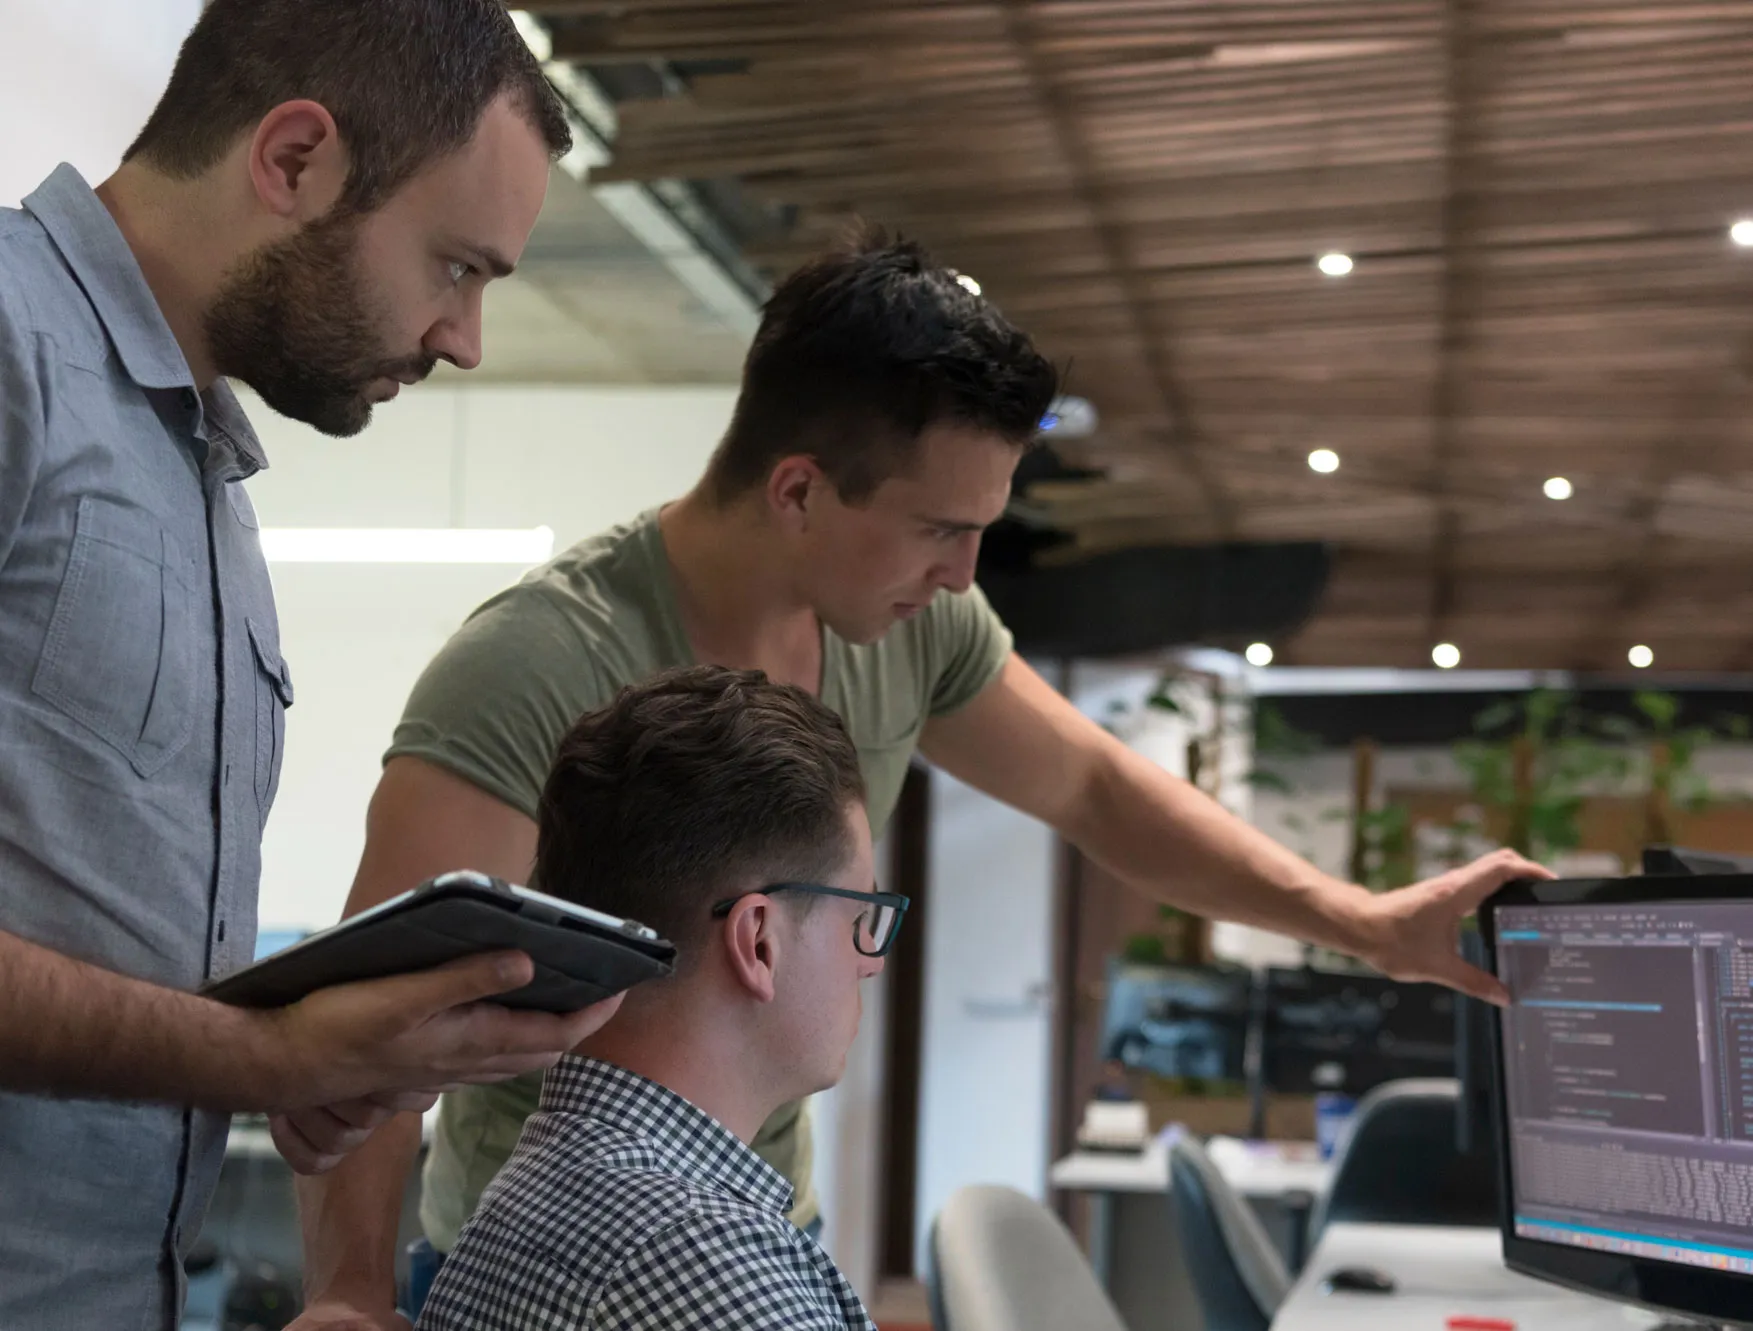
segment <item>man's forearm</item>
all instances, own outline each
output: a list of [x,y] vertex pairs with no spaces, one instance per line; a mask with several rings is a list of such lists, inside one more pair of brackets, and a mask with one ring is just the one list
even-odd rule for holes
[[295,1180],[304,1246],[304,1278],[307,1302],[339,1298],[363,1306],[394,1299],[396,1246],[405,1187],[421,1141],[421,1118],[413,1114],[399,1114],[384,1124],[340,1165],[325,1174]]
[[167,1102],[220,1111],[276,1110],[281,1073],[262,1016],[118,975],[0,931],[0,1085],[10,1090],[72,1097]]
[[1368,958],[1379,946],[1366,907],[1371,898],[1366,890],[1328,875],[1228,811],[1199,790],[1136,753],[1116,748],[1112,761],[1098,765],[1067,835],[1085,854],[1124,881],[1160,899],[1203,916],[1259,926]]

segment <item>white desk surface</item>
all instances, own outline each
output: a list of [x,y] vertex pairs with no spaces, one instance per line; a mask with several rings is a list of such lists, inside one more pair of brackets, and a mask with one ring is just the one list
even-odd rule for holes
[[[1239,1194],[1255,1198],[1276,1198],[1292,1192],[1322,1193],[1331,1177],[1331,1162],[1320,1159],[1311,1143],[1249,1142],[1234,1138],[1213,1137],[1206,1143],[1213,1162]],[[1077,1152],[1053,1164],[1049,1180],[1055,1188],[1095,1192],[1167,1192],[1170,1178],[1168,1147],[1160,1138],[1152,1139],[1143,1153],[1137,1155]]]
[[1314,1143],[1265,1141],[1253,1142],[1231,1137],[1212,1137],[1206,1143],[1206,1149],[1214,1164],[1233,1188],[1243,1196],[1253,1198],[1273,1198],[1296,1192],[1319,1195],[1325,1191],[1332,1177],[1333,1162],[1320,1156]]
[[1100,1192],[1167,1192],[1169,1185],[1168,1146],[1158,1138],[1152,1138],[1142,1153],[1076,1152],[1054,1163],[1048,1173],[1052,1187],[1077,1191]]
[[[1272,1331],[1446,1331],[1448,1317],[1459,1315],[1513,1321],[1517,1331],[1642,1331],[1662,1323],[1660,1316],[1571,1291],[1509,1271],[1502,1263],[1500,1234],[1496,1229],[1334,1223],[1327,1228],[1288,1298],[1272,1322]],[[1397,1280],[1393,1293],[1322,1292],[1320,1285],[1329,1273],[1346,1265],[1378,1269]]]

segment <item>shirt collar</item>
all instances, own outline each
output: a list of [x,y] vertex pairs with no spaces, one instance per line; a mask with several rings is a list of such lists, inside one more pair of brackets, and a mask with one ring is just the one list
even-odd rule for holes
[[200,399],[204,405],[206,426],[219,443],[229,446],[242,477],[247,477],[269,466],[265,453],[255,432],[229,384],[223,379],[216,382]]
[[196,401],[192,372],[134,255],[111,214],[75,167],[63,162],[23,203],[48,235],[86,295],[130,378],[143,390],[184,390],[198,433],[204,416],[235,454],[245,475],[268,466],[262,447],[228,384],[220,380]]
[[713,1117],[667,1088],[617,1066],[578,1055],[568,1055],[546,1074],[541,1099],[542,1110],[580,1115],[624,1130],[650,1146],[666,1170],[695,1181],[710,1181],[753,1205],[782,1215],[793,1207],[793,1190],[783,1176]]
[[143,389],[193,388],[192,373],[133,254],[110,213],[75,168],[63,162],[23,204],[46,231],[88,297],[130,376]]

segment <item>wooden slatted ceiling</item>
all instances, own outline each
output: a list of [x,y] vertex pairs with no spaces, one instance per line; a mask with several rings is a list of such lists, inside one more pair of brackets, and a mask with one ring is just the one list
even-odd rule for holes
[[[797,224],[751,253],[778,272],[817,250],[857,214],[920,236],[1027,327],[1101,410],[1102,433],[1078,459],[1107,466],[1108,481],[1042,488],[1035,496],[1078,533],[1080,551],[1159,541],[1325,538],[1340,551],[1332,589],[1316,618],[1278,657],[1301,663],[1424,665],[1436,640],[1458,642],[1468,665],[1618,669],[1640,641],[1668,668],[1753,668],[1753,253],[1729,245],[1728,224],[1753,212],[1753,5],[1733,3],[1588,4],[1580,0],[1021,0],[839,4],[820,0],[528,4],[550,21],[559,53],[591,66],[652,60],[717,62],[681,96],[623,104],[616,158],[602,179],[733,178],[759,200],[795,206]],[[1330,249],[1354,256],[1350,277],[1322,277],[1313,260]],[[1304,463],[1316,446],[1340,453],[1340,472],[1318,477]],[[1577,495],[1561,505],[1539,493],[1549,475],[1571,478]]]

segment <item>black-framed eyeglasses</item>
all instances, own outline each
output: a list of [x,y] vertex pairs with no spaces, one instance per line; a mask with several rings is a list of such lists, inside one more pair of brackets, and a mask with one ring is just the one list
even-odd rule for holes
[[758,890],[718,902],[712,908],[713,918],[724,918],[744,896],[773,894],[784,891],[839,897],[868,903],[868,908],[859,914],[854,925],[854,945],[861,954],[873,957],[883,957],[892,946],[909,903],[909,898],[904,895],[877,891],[860,891],[810,883],[787,882],[769,885]]

